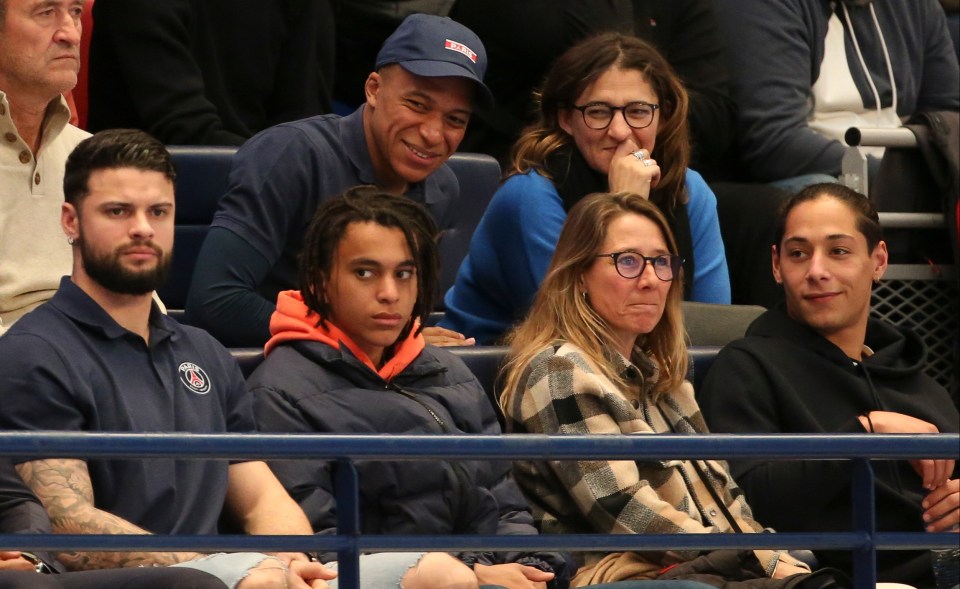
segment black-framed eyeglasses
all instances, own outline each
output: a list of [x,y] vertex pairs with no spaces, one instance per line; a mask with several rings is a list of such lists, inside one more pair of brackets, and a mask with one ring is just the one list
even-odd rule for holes
[[652,266],[656,277],[662,281],[672,281],[679,271],[684,259],[678,255],[666,254],[650,257],[631,251],[622,251],[613,253],[599,254],[594,257],[611,257],[619,275],[627,279],[633,279],[639,277],[645,269],[648,263]]
[[615,112],[620,111],[626,122],[631,128],[637,129],[646,128],[652,123],[655,111],[661,106],[641,101],[635,101],[622,106],[615,106],[601,102],[595,102],[582,105],[571,105],[574,109],[579,110],[582,114],[584,122],[589,128],[596,130],[606,129],[611,123]]

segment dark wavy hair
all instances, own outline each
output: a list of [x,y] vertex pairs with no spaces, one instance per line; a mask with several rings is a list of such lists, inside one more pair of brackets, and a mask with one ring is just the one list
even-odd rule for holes
[[688,95],[675,71],[653,45],[633,36],[610,32],[587,38],[569,49],[554,62],[535,97],[538,107],[538,119],[526,129],[512,149],[509,174],[525,173],[533,169],[545,175],[544,164],[548,157],[557,150],[572,143],[572,138],[560,127],[559,116],[561,110],[572,106],[581,94],[611,67],[640,71],[657,95],[660,105],[660,118],[652,157],[659,162],[664,162],[660,183],[651,193],[651,200],[666,210],[687,202],[685,175],[690,160],[691,146],[687,121]]
[[[413,258],[416,270],[418,292],[411,319],[420,318],[418,331],[424,327],[437,295],[439,276],[438,250],[436,243],[439,232],[435,221],[423,206],[407,197],[384,193],[374,186],[358,186],[349,189],[340,195],[324,202],[317,208],[307,229],[299,259],[299,286],[305,305],[319,316],[318,325],[326,321],[330,314],[330,306],[323,294],[323,281],[331,272],[334,254],[350,224],[368,222],[402,231]],[[407,337],[413,324],[412,320],[400,334],[398,341]]]
[[81,201],[89,194],[88,180],[91,174],[98,170],[122,168],[132,168],[144,171],[157,171],[172,183],[177,178],[170,154],[163,143],[142,131],[133,129],[111,129],[99,132],[79,143],[66,160],[63,187],[65,201],[79,210]]

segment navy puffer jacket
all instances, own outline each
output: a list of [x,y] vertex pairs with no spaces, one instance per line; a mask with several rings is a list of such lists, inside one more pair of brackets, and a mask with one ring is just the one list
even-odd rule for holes
[[[278,346],[248,379],[260,432],[379,434],[501,434],[496,414],[480,384],[459,358],[431,345],[388,383],[359,360],[344,346],[340,350],[316,341],[293,341]],[[419,460],[398,462],[357,461],[361,499],[361,527],[364,534],[536,534],[530,511],[517,485],[511,480],[509,461],[461,461]],[[334,533],[336,522],[331,471],[335,463],[325,460],[274,460],[269,465],[307,515],[316,533]],[[560,553],[508,553],[463,553],[458,556],[467,563],[496,564],[518,562],[557,573],[552,587],[566,587],[568,576],[566,560]],[[332,553],[322,558],[332,560],[337,556]]]

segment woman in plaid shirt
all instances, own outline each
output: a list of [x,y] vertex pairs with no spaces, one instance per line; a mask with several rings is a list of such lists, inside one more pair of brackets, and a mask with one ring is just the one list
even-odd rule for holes
[[[646,199],[633,193],[593,194],[571,208],[547,274],[527,319],[511,334],[512,358],[507,367],[507,381],[501,401],[510,431],[552,434],[638,434],[707,432],[690,383],[684,380],[688,361],[681,313],[682,263],[664,214]],[[724,462],[699,460],[575,461],[532,460],[516,462],[514,472],[544,533],[637,533],[762,532]],[[669,566],[697,557],[698,551],[587,553],[572,586],[630,579],[655,579]],[[807,567],[782,551],[756,550],[757,564],[766,576],[778,578],[809,571]]]

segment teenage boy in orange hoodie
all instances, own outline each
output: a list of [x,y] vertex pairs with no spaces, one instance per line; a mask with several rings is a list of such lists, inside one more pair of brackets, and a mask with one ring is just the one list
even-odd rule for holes
[[[421,330],[437,290],[436,224],[420,204],[367,186],[354,188],[318,207],[305,237],[299,272],[300,291],[282,291],[270,325],[272,337],[265,347],[266,358],[247,382],[254,395],[258,428],[264,432],[396,434],[500,434],[500,428],[492,406],[478,381],[460,359],[441,349],[425,345]],[[536,534],[528,507],[509,473],[509,461],[435,461],[359,462],[362,532],[366,534],[468,533]],[[361,567],[363,587],[397,587],[397,581],[412,564],[438,558],[444,580],[463,572],[472,583],[508,587],[567,587],[567,561],[560,553],[466,552],[451,556],[440,553],[371,555],[391,561],[371,576],[374,567]],[[275,474],[303,508],[317,534],[336,528],[330,460],[271,462]]]

